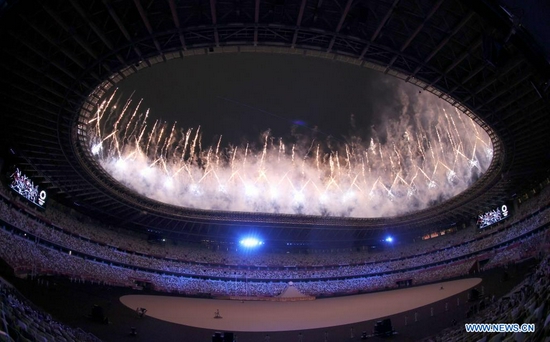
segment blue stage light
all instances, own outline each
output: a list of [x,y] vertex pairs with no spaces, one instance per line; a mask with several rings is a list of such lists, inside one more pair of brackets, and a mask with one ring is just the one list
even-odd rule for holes
[[240,243],[243,247],[250,248],[254,248],[264,244],[264,242],[252,237],[248,237],[241,240],[240,239]]

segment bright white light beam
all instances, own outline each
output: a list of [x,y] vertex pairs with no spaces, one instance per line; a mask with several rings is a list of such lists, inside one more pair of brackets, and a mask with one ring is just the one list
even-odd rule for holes
[[255,238],[249,237],[250,238],[245,238],[240,241],[240,243],[243,247],[250,248],[254,248],[259,247],[259,246],[264,244],[264,242],[259,240]]

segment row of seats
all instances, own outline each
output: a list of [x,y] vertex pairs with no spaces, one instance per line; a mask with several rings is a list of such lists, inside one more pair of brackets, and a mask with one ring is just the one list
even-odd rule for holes
[[[84,280],[119,286],[134,286],[135,284],[150,283],[158,290],[162,291],[194,295],[198,294],[252,296],[278,296],[287,286],[287,281],[275,281],[268,279],[260,281],[231,275],[227,275],[224,279],[201,278],[167,274],[155,270],[149,271],[133,267],[119,267],[108,261],[100,261],[90,256],[81,257],[39,243],[29,235],[20,235],[7,229],[0,229],[0,241],[4,247],[0,251],[0,257],[17,270],[32,270],[40,274],[58,274],[77,280]],[[426,267],[373,276],[367,275],[344,279],[327,279],[312,281],[294,280],[294,284],[298,290],[307,295],[316,296],[328,296],[341,293],[352,293],[372,291],[398,287],[398,281],[411,279],[414,284],[433,282],[466,274],[472,269],[476,262],[475,256],[467,259],[433,267]],[[524,237],[520,243],[535,244],[540,241],[544,231]],[[515,248],[519,248],[520,244],[515,244]],[[499,254],[498,249],[494,253]]]
[[507,295],[489,305],[477,315],[466,320],[465,323],[515,323],[519,324],[530,323],[535,323],[535,332],[501,333],[466,333],[463,325],[446,329],[436,336],[428,338],[423,342],[459,342],[527,342],[550,341],[550,257],[546,256],[538,265],[536,271],[517,286]]
[[550,222],[550,208],[546,208],[537,214],[498,232],[494,232],[464,243],[417,255],[412,255],[398,259],[350,265],[294,268],[290,267],[281,268],[271,267],[227,267],[223,265],[213,265],[204,263],[162,258],[157,256],[139,254],[128,251],[121,251],[120,249],[73,235],[67,231],[59,229],[55,229],[23,211],[13,207],[5,201],[0,201],[0,218],[16,227],[45,240],[84,254],[119,263],[165,272],[208,277],[263,279],[318,279],[340,277],[355,277],[380,274],[386,272],[403,270],[425,265],[444,262],[489,248],[523,235],[545,224]]
[[[371,253],[364,251],[341,250],[337,252],[324,250],[318,253],[312,251],[308,254],[280,253],[263,253],[253,255],[238,253],[228,247],[223,250],[213,250],[199,246],[182,244],[175,246],[171,244],[161,245],[149,244],[144,237],[138,237],[136,232],[127,232],[104,226],[95,222],[90,222],[88,218],[79,217],[67,208],[52,203],[46,212],[34,212],[30,214],[34,220],[38,219],[45,225],[51,227],[50,223],[62,228],[65,232],[77,235],[117,249],[163,258],[167,257],[190,263],[228,265],[282,267],[306,267],[319,266],[328,267],[355,264],[363,264],[396,259],[406,259],[410,257],[461,245],[480,238],[479,232],[474,229],[464,229],[452,234],[448,234],[437,238],[404,245],[394,248],[385,249],[383,253]],[[550,186],[537,197],[522,204],[514,215],[515,222],[521,220],[535,210],[548,204]],[[495,229],[485,229],[484,235],[493,235]],[[505,225],[501,224],[498,229],[505,229]],[[433,255],[425,258],[430,260]],[[27,223],[31,228],[34,226]],[[28,208],[24,209],[29,212]]]
[[52,319],[51,316],[38,309],[23,297],[14,289],[10,285],[0,282],[0,301],[2,316],[2,326],[0,326],[0,333],[5,329],[2,341],[35,342],[48,342],[52,341],[67,342],[101,342],[98,338],[91,334],[85,332],[80,329],[74,329]]

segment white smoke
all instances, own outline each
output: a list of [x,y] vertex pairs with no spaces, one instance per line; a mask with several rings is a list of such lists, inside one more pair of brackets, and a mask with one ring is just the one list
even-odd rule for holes
[[380,126],[372,127],[368,138],[357,136],[346,137],[347,143],[330,142],[304,138],[299,144],[287,144],[267,131],[262,135],[263,145],[225,146],[222,139],[213,146],[203,147],[200,128],[182,130],[174,124],[147,121],[148,112],[142,112],[128,101],[120,113],[113,109],[113,97],[105,100],[88,126],[90,149],[103,168],[122,184],[146,197],[182,207],[214,210],[350,217],[385,217],[405,214],[431,206],[461,193],[486,171],[492,160],[492,143],[487,133],[466,116],[447,103],[428,93],[418,94],[418,88],[403,83],[398,89],[401,110]]

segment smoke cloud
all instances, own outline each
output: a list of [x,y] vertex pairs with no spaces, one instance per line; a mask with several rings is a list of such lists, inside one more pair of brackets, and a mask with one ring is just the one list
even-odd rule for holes
[[[433,206],[461,193],[476,181],[489,167],[492,157],[492,145],[488,134],[468,117],[434,95],[426,93],[419,94],[418,88],[399,81],[393,96],[395,101],[391,107],[379,108],[380,114],[377,124],[365,127],[358,124],[360,113],[349,117],[349,135],[334,138],[314,129],[302,130],[299,122],[285,139],[273,135],[267,126],[254,142],[244,141],[238,144],[225,143],[223,137],[203,137],[200,127],[180,127],[177,123],[149,120],[149,112],[140,107],[140,101],[118,99],[116,93],[102,103],[87,127],[91,152],[105,170],[125,186],[146,197],[181,207],[213,210],[368,218],[396,216]],[[215,141],[210,146],[203,141]]]

